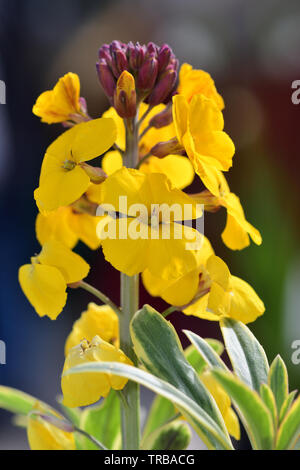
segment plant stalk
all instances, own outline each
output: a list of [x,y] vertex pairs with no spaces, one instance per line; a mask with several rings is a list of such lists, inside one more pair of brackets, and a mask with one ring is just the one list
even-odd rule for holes
[[[123,450],[135,450],[139,449],[140,443],[140,385],[130,380],[123,391],[124,400],[120,401],[121,407],[122,435],[122,446]],[[137,367],[137,359],[133,349],[133,346],[130,334],[130,323],[133,316],[139,308],[139,275],[130,277],[125,274],[121,273],[121,301],[122,315],[120,321],[120,342],[121,348],[124,352],[133,362]],[[126,124],[126,150],[124,156],[124,165],[129,168],[136,168],[138,161],[138,131],[137,118]]]

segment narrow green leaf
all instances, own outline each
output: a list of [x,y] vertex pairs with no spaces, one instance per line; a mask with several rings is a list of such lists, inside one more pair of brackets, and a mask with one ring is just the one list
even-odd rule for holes
[[273,392],[275,398],[277,409],[279,414],[284,402],[288,396],[288,387],[289,389],[288,380],[288,374],[287,369],[284,362],[279,354],[274,360],[270,368],[268,379],[269,385]]
[[[120,402],[117,393],[113,391],[111,391],[107,398],[102,401],[100,405],[85,408],[81,415],[80,428],[82,429],[102,443],[106,447],[109,449],[116,449],[120,444],[120,434],[121,430],[120,417]],[[92,450],[96,448],[91,441],[86,440],[85,446],[87,450]]]
[[271,450],[273,446],[274,434],[273,424],[271,414],[266,406],[263,402],[258,393],[252,390],[232,374],[228,372],[221,371],[220,369],[216,369],[212,371],[212,373],[234,402],[241,419],[248,434],[250,440],[254,449],[259,450]]
[[58,402],[63,413],[76,427],[79,427],[80,425],[81,415],[82,413],[80,409],[78,408],[70,408],[63,405],[62,400],[63,400],[61,395],[57,397],[57,402]]
[[42,402],[34,397],[30,395],[15,389],[3,386],[0,386],[0,408],[15,414],[27,415],[32,409],[37,402],[41,403],[45,410],[53,411],[53,409],[48,405]]
[[[100,362],[98,363],[90,363],[78,366],[68,370],[65,375],[80,373],[109,373],[125,377],[146,387],[172,402],[199,434],[204,435],[204,441],[210,449],[232,450],[232,445],[227,436],[214,421],[197,403],[184,393],[168,383],[149,373],[132,366],[119,363]],[[213,441],[216,445],[211,445]]]
[[227,368],[223,361],[220,358],[218,354],[208,342],[199,336],[194,333],[190,331],[184,331],[184,332],[188,338],[197,350],[201,356],[205,364],[207,364],[210,368],[215,367],[221,368],[223,370],[227,370]]
[[279,423],[280,425],[289,410],[294,400],[297,393],[297,390],[293,391],[292,391],[285,400],[281,408],[279,418]]
[[297,442],[300,436],[300,396],[299,396],[285,417],[278,431],[277,439],[276,444],[276,450],[285,450],[292,449]]
[[154,432],[155,430],[163,425],[173,417],[176,413],[174,405],[170,401],[163,397],[159,395],[155,397],[149,412],[145,426],[143,434],[143,438]]
[[261,384],[264,383],[268,383],[268,378],[269,364],[265,352],[263,348],[246,325],[232,319],[225,319],[221,321],[221,328],[225,343],[226,348],[232,364],[234,371],[239,378],[252,389],[259,393]]
[[273,422],[274,428],[274,432],[276,432],[277,428],[277,419],[278,421],[277,409],[276,405],[275,398],[271,389],[267,384],[262,384],[261,387],[260,391],[260,395],[263,401],[269,410],[271,414]]
[[171,451],[178,450],[185,450],[188,446],[191,440],[192,435],[190,430],[187,424],[181,420],[178,419],[161,427],[152,433],[145,439],[141,442],[141,450],[156,450],[160,451],[165,450]]
[[229,436],[221,414],[214,400],[200,380],[196,372],[186,359],[184,355],[180,341],[174,327],[168,322],[156,311],[151,307],[146,305],[136,313],[132,320],[130,329],[136,355],[148,371],[171,384],[183,392],[197,403],[216,423],[227,437],[229,442]]

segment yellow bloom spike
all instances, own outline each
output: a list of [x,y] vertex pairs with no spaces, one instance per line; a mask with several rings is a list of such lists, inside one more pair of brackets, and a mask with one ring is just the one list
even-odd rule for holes
[[220,385],[217,382],[209,371],[206,371],[199,376],[201,380],[212,395],[215,400],[218,407],[223,418],[228,431],[236,440],[240,440],[240,429],[239,422],[237,416],[231,406],[231,402],[230,398]]
[[81,257],[77,255],[60,243],[55,241],[50,241],[45,244],[40,254],[36,257],[32,259],[32,264],[23,266],[19,270],[19,282],[24,293],[40,317],[47,316],[54,321],[64,308],[67,297],[66,289],[68,284],[75,283],[86,277],[89,271],[89,266]]
[[35,192],[35,198],[40,209],[44,211],[51,211],[63,206],[66,206],[73,203],[83,195],[90,185],[90,179],[86,172],[81,168],[80,163],[91,160],[105,153],[113,144],[116,138],[116,128],[114,120],[101,118],[89,122],[80,124],[62,134],[58,139],[48,147],[42,166],[40,178],[40,186]]
[[218,184],[215,177],[214,171],[217,170],[227,171],[232,165],[232,159],[235,152],[235,148],[233,143],[229,136],[223,131],[224,125],[223,115],[214,102],[203,95],[198,94],[193,97],[190,103],[181,95],[174,96],[173,101],[173,118],[176,130],[177,138],[184,148],[194,167],[195,171],[210,191],[215,195],[218,191]]
[[[187,249],[187,243],[196,242],[198,232],[186,226],[183,230],[181,225],[175,221],[188,220],[200,217],[202,214],[189,197],[181,191],[173,188],[165,175],[156,173],[146,175],[139,171],[122,168],[109,177],[103,184],[103,204],[113,205],[115,212],[126,214],[131,219],[123,218],[116,221],[112,219],[107,228],[108,236],[102,233],[102,246],[105,257],[114,267],[130,276],[142,272],[147,268],[154,276],[158,276],[164,279],[175,279],[197,267],[195,251]],[[169,208],[174,205],[179,209],[175,217],[171,210],[169,222],[160,219],[161,214],[157,214],[157,224],[153,223],[153,205],[160,206],[164,204]],[[127,208],[123,206],[118,196],[127,197]],[[143,214],[140,214],[136,204],[142,205],[145,210]],[[187,204],[191,210],[189,214],[184,214]],[[135,206],[137,212],[132,211]],[[110,234],[112,227],[114,232]]]
[[33,108],[33,113],[37,116],[41,118],[42,122],[50,124],[63,122],[72,119],[72,115],[81,114],[80,95],[80,81],[78,75],[72,73],[68,73],[61,78],[55,86],[53,90],[42,93],[37,100]]
[[48,241],[53,240],[59,241],[72,250],[79,240],[86,244],[92,250],[99,248],[101,241],[97,235],[97,226],[101,218],[82,213],[76,212],[72,207],[68,206],[66,207],[62,207],[54,211],[42,214],[38,214],[36,221],[36,233],[38,241],[42,245]]
[[224,101],[221,95],[217,92],[214,81],[210,75],[206,72],[202,70],[192,69],[194,68],[190,65],[186,63],[181,66],[179,77],[178,93],[184,96],[189,103],[195,95],[200,94],[204,95],[205,97],[213,100],[221,111],[224,109]]
[[[73,433],[68,433],[58,428],[46,421],[41,419],[36,416],[29,416],[28,421],[27,434],[29,445],[31,450],[43,451],[72,450],[76,450],[75,440]],[[33,409],[42,412],[46,412],[38,402]],[[58,418],[63,418],[57,413],[53,414]]]
[[109,306],[105,305],[99,306],[94,303],[90,303],[86,311],[83,312],[79,320],[74,323],[72,331],[66,340],[65,351],[66,356],[72,348],[76,346],[84,339],[91,341],[97,335],[103,340],[114,345],[114,346],[119,347],[119,322],[118,317],[114,311]]
[[64,375],[68,370],[78,365],[96,362],[120,362],[124,364],[133,365],[131,361],[123,352],[112,345],[102,340],[98,335],[91,342],[85,341],[70,350],[65,362],[61,384],[62,388],[64,405],[71,408],[91,405],[97,402],[102,397],[106,397],[109,393],[111,389],[118,390],[122,390],[127,383],[127,379],[118,376],[105,373],[83,373],[68,375]]

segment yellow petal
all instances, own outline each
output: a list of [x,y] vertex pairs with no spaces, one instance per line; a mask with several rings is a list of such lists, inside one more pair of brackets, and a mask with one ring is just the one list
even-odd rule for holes
[[182,143],[183,136],[184,136],[188,129],[188,114],[189,110],[187,100],[181,95],[175,95],[173,98],[173,119],[175,127],[177,138],[180,143]]
[[224,198],[224,203],[228,213],[226,226],[222,236],[224,243],[230,248],[234,250],[240,250],[246,247],[250,244],[249,239],[249,234],[255,243],[259,245],[263,242],[259,231],[246,220],[244,212],[239,199],[235,194],[231,193]]
[[118,170],[122,168],[123,164],[123,160],[122,156],[119,151],[111,151],[106,153],[102,160],[102,168],[104,171],[108,176],[113,174],[114,173]]
[[181,66],[179,77],[178,93],[181,94],[190,102],[194,95],[201,94],[208,98],[212,99],[216,104],[221,111],[224,107],[224,103],[223,99],[216,89],[215,84],[211,76],[206,72],[202,70],[193,69],[191,65],[186,63]]
[[126,131],[123,119],[119,116],[115,108],[112,107],[103,113],[102,117],[105,118],[111,118],[114,120],[117,130],[117,134],[116,143],[120,149],[124,151],[125,150],[126,142]]
[[89,247],[90,249],[95,250],[100,247],[101,241],[97,234],[97,227],[101,219],[101,217],[92,216],[88,214],[82,213],[73,213],[69,220],[70,227],[79,239]]
[[64,277],[58,269],[54,267],[35,264],[22,266],[19,270],[19,281],[22,289],[29,301],[35,309],[39,316],[47,316],[54,321],[64,308],[67,299],[66,288],[66,283]]
[[78,346],[72,348],[69,352],[65,362],[61,384],[62,388],[64,405],[72,408],[76,407],[87,406],[96,403],[102,397],[106,397],[111,389],[119,390],[123,389],[127,382],[127,379],[110,374],[104,373],[83,373],[68,375],[64,375],[68,370],[82,364],[102,362],[120,362],[126,364],[132,365],[132,363],[121,350],[95,336],[91,343],[84,341]]
[[218,284],[225,290],[227,290],[229,286],[230,280],[230,272],[225,262],[220,258],[216,256],[212,256],[208,259],[207,264],[207,269],[209,273],[211,279]]
[[39,242],[42,245],[50,240],[55,240],[59,241],[71,249],[75,246],[78,240],[78,236],[72,229],[70,226],[70,219],[73,210],[69,207],[61,207],[56,211],[43,214],[38,214],[36,221],[36,235]]
[[80,198],[88,188],[90,183],[90,179],[82,168],[75,166],[73,170],[67,171],[62,168],[61,162],[55,157],[49,154],[46,154],[42,168],[40,184],[39,188],[35,191],[34,196],[40,208],[44,211],[52,211],[64,206],[71,204]]
[[77,163],[88,161],[102,155],[114,144],[117,136],[117,129],[114,120],[110,118],[101,118],[80,124],[75,126],[76,134],[71,148],[73,157]]
[[234,437],[236,440],[240,440],[241,437],[240,426],[238,418],[236,414],[232,408],[229,408],[224,416],[223,416],[225,424],[230,435]]
[[229,313],[230,317],[242,322],[246,324],[254,321],[265,312],[265,308],[263,303],[254,290],[248,283],[241,279],[235,276],[231,276],[230,288],[231,294],[231,301]]
[[43,247],[41,252],[38,257],[39,262],[43,265],[56,267],[60,271],[64,278],[66,283],[69,284],[75,283],[85,278],[88,274],[90,268],[88,264],[78,255],[74,253],[69,249],[59,242],[53,240],[46,243]]
[[209,132],[218,131],[223,131],[224,125],[224,121],[222,112],[221,112],[213,101],[200,94],[196,94],[192,99],[188,109],[189,128],[192,135],[195,136],[204,134]]
[[118,317],[114,311],[107,305],[99,306],[94,303],[90,303],[87,310],[83,312],[80,318],[74,324],[71,332],[67,339],[65,347],[65,356],[74,347],[78,345],[84,339],[91,341],[96,335],[105,341],[119,347],[119,322]]
[[183,189],[188,186],[193,182],[194,176],[194,170],[190,160],[185,157],[180,156],[176,155],[171,155],[164,158],[151,157],[144,162],[140,167],[140,171],[144,173],[162,173],[166,175],[169,179],[174,187],[179,189]]
[[[44,451],[51,450],[55,451],[60,450],[76,450],[75,440],[73,433],[68,433],[43,420],[37,416],[29,416],[28,419],[27,434],[29,445],[31,450]],[[33,410],[37,410],[49,415],[49,412],[45,411],[41,405],[38,403],[34,406]],[[63,419],[59,414],[53,413],[55,417]]]

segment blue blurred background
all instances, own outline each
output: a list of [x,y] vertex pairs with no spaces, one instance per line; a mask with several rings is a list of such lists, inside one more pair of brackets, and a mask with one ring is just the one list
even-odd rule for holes
[[[178,58],[210,72],[226,102],[225,116],[226,130],[232,136],[237,148],[234,166],[229,175],[230,185],[242,200],[248,219],[261,230],[264,242],[260,248],[253,245],[242,252],[231,252],[221,243],[220,236],[225,223],[225,213],[206,215],[206,232],[217,252],[229,265],[233,274],[240,276],[252,284],[266,304],[266,314],[250,327],[265,346],[270,361],[278,352],[283,356],[289,369],[292,389],[299,385],[300,365],[293,365],[291,359],[293,340],[300,340],[300,266],[299,237],[300,107],[291,103],[292,82],[300,78],[300,5],[298,0],[254,0],[248,3],[241,0],[138,0],[119,1],[73,0],[43,2],[36,0],[0,0],[0,79],[6,82],[7,105],[0,105],[0,248],[1,252],[0,289],[0,337],[7,345],[7,364],[0,367],[0,383],[21,389],[53,404],[60,388],[64,341],[72,325],[91,298],[81,292],[72,292],[64,312],[55,323],[38,317],[21,292],[17,280],[17,271],[39,248],[33,231],[37,212],[33,199],[33,190],[37,185],[44,149],[61,131],[60,126],[43,126],[31,112],[33,102],[42,91],[52,88],[59,77],[69,71],[80,74],[83,95],[87,99],[91,115],[95,117],[105,110],[107,101],[97,81],[95,66],[99,46],[114,39],[170,44]],[[101,252],[93,253],[80,244],[77,251],[93,264],[89,282],[102,287],[118,303],[119,275],[104,262]],[[27,446],[24,431],[11,427],[9,414],[0,411],[0,449],[21,449]],[[206,337],[220,338],[219,325],[177,314],[171,318],[178,331],[187,327]],[[163,302],[157,300],[151,303],[158,308],[164,308]],[[142,289],[142,303],[151,301]],[[240,448],[248,447],[245,441]]]

